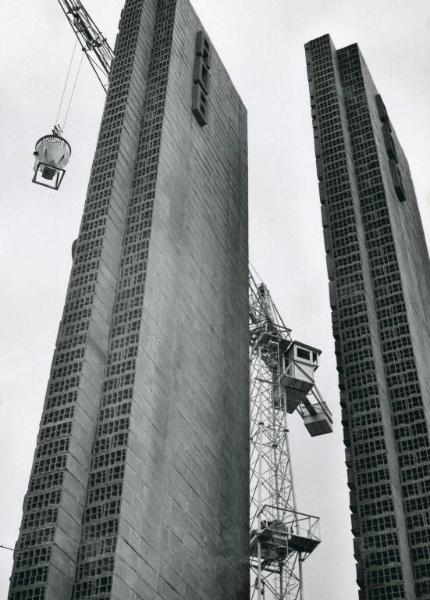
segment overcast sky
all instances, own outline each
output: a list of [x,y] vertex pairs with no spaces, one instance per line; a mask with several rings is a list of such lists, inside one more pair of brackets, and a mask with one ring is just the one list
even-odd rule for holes
[[[427,0],[194,0],[193,4],[247,106],[249,115],[250,251],[253,264],[264,279],[295,338],[323,349],[318,386],[335,414],[335,433],[311,440],[299,418],[291,418],[292,451],[299,510],[321,516],[323,542],[305,565],[305,600],[357,600],[336,372],[335,366],[303,44],[313,38],[330,32],[337,49],[358,41],[409,160],[427,236],[430,232],[430,7]],[[0,235],[0,344],[1,360],[0,383],[0,544],[13,545],[16,541],[57,330],[62,310],[71,264],[71,246],[78,230],[105,95],[88,66],[84,63],[65,134],[74,151],[61,191],[57,193],[31,184],[34,142],[52,128],[75,38],[55,0],[0,0],[0,157],[1,172]],[[84,0],[85,6],[113,45],[123,0]],[[6,598],[12,554],[0,549],[0,598]]]

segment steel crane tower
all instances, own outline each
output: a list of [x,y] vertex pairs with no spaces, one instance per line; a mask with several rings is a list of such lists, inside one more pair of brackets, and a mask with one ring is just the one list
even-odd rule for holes
[[314,373],[318,365],[319,350],[292,340],[291,330],[286,327],[264,283],[257,283],[250,272],[249,298],[250,346],[250,375],[251,449],[250,480],[251,508],[250,513],[251,535],[251,600],[303,600],[302,564],[320,543],[319,518],[301,513],[297,511],[288,435],[288,416],[296,411],[300,414],[311,436],[321,435],[332,431],[332,420],[330,412],[315,386]]
[[106,39],[84,7],[79,0],[57,0],[75,34],[80,45],[103,88],[106,93],[108,86],[108,82],[111,65],[114,55],[113,51]]
[[[264,283],[257,283],[250,271],[249,278],[250,381],[251,450],[250,471],[250,532],[251,600],[303,600],[302,564],[320,543],[319,517],[297,512],[288,438],[288,416],[297,410],[312,437],[332,432],[332,417],[314,382],[314,373],[318,365],[319,350],[292,340],[291,330],[286,327]],[[58,0],[78,40],[103,88],[106,92],[114,51],[79,0]]]

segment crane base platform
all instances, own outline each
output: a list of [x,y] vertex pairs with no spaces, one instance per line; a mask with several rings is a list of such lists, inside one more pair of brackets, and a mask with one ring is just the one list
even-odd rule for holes
[[313,536],[302,535],[289,529],[284,523],[278,522],[271,523],[263,523],[261,529],[252,531],[251,535],[250,552],[251,556],[257,558],[260,550],[260,555],[264,565],[269,566],[274,563],[282,561],[293,552],[297,552],[301,554],[311,554],[320,543],[320,539]]

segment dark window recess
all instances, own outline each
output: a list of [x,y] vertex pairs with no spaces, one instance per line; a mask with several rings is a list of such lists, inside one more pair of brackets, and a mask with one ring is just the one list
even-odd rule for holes
[[329,294],[330,306],[332,310],[336,309],[337,301],[337,297],[335,283],[334,281],[330,281],[329,284]]
[[196,39],[196,55],[202,57],[205,64],[208,69],[210,68],[211,60],[211,48],[209,40],[205,33],[202,31],[198,31]]
[[319,189],[319,193],[321,205],[325,205],[326,203],[326,199],[327,197],[325,185],[323,181],[319,181],[319,185],[318,183]]
[[[346,428],[344,428],[343,433],[343,437],[344,445],[348,448],[350,447],[351,443],[351,437],[350,430]],[[352,506],[356,506],[356,500],[355,493],[350,493],[350,507],[353,512],[356,512],[356,510],[353,510]]]
[[329,281],[333,281],[335,276],[335,266],[333,257],[329,254],[326,255],[326,260],[328,277]]
[[384,103],[381,96],[379,94],[375,96],[376,104],[379,116],[381,120],[381,121],[389,123],[389,119],[387,111]]
[[322,225],[324,229],[328,227],[329,224],[328,219],[328,215],[327,206],[324,204],[322,204],[321,207],[321,211]]
[[383,123],[383,134],[385,146],[388,154],[389,158],[393,159],[397,162],[398,159],[394,141],[392,137],[391,131],[388,123]]
[[204,91],[199,85],[195,85],[193,91],[192,107],[192,111],[196,119],[201,126],[207,125],[207,95]]
[[316,158],[317,172],[317,176],[319,181],[322,181],[324,175],[323,166],[322,156],[317,156]]
[[72,255],[72,259],[74,260],[76,256],[77,247],[78,239],[75,239],[73,243],[72,242],[72,247],[71,251]]
[[297,357],[300,358],[310,361],[311,360],[311,356],[310,352],[299,347],[297,349]]
[[194,83],[200,85],[203,89],[206,94],[208,94],[209,88],[209,70],[204,61],[203,57],[197,56],[196,58],[194,72]]
[[391,159],[389,165],[390,163],[390,169],[393,183],[398,199],[402,202],[406,200],[406,197],[404,188],[400,171],[398,166],[395,160]]
[[332,246],[333,242],[330,228],[328,227],[327,227],[323,229],[324,244],[326,253],[329,254],[332,252]]
[[357,573],[356,577],[356,581],[359,586],[359,587],[363,587],[365,584],[365,579],[363,567],[360,565],[356,565],[356,573]]

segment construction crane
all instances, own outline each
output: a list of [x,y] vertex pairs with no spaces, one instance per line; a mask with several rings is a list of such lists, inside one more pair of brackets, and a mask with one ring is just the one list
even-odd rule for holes
[[[258,283],[250,271],[249,276],[249,301],[251,453],[250,470],[250,542],[251,600],[303,600],[303,583],[302,564],[320,543],[319,518],[298,512],[296,506],[288,436],[288,416],[296,411],[312,437],[332,432],[332,417],[315,384],[314,374],[318,366],[319,349],[291,340],[291,330],[286,327],[264,283]],[[78,40],[101,84],[106,92],[114,52],[81,3],[76,0],[58,0]]]
[[107,92],[109,76],[114,53],[109,44],[85,8],[79,0],[57,0],[75,34],[80,45],[105,92]]
[[[76,36],[78,42],[103,88],[106,93],[108,88],[109,75],[114,54],[109,44],[85,8],[79,0],[57,0],[60,6]],[[37,141],[34,153],[35,158],[33,183],[55,190],[59,189],[65,174],[65,170],[71,155],[71,146],[62,135],[62,127],[55,123],[52,133],[44,136]],[[70,66],[62,98],[63,101],[65,91],[70,73]],[[75,81],[71,96],[73,97]]]
[[286,327],[264,283],[258,283],[250,271],[249,280],[250,383],[251,443],[250,476],[250,517],[251,535],[250,554],[251,576],[251,600],[303,600],[303,581],[302,564],[320,543],[319,517],[297,512],[288,436],[288,416],[295,412],[301,416],[308,431],[312,437],[332,432],[332,417],[315,384],[314,374],[318,366],[319,350],[291,339],[291,330]]

